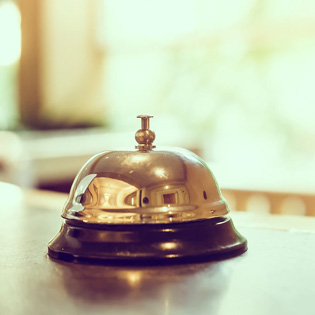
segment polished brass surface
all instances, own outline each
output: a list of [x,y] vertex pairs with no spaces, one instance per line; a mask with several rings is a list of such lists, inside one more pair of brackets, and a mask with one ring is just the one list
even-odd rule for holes
[[135,138],[139,145],[134,148],[136,148],[140,150],[138,151],[143,151],[145,152],[151,150],[157,146],[155,146],[151,145],[155,139],[155,133],[151,130],[149,128],[149,119],[154,117],[150,115],[138,115],[137,118],[141,118],[141,129],[138,130],[135,135]]
[[82,221],[88,223],[125,224],[136,223],[159,223],[182,222],[204,219],[225,215],[228,211],[228,207],[221,194],[213,175],[205,163],[195,154],[187,150],[176,148],[170,150],[164,149],[147,152],[139,151],[114,151],[101,153],[95,156],[84,165],[75,180],[63,212],[63,218]]
[[202,159],[190,151],[178,148],[166,149],[161,148],[154,150],[152,143],[155,138],[154,132],[149,129],[149,120],[152,116],[140,114],[142,129],[138,130],[135,137],[139,144],[136,151],[109,151],[101,153],[91,158],[81,169],[74,182],[67,202],[64,208],[62,216],[66,219],[76,220],[87,223],[106,224],[130,224],[183,222],[206,219],[222,216],[228,213],[228,206],[222,196],[213,174]]

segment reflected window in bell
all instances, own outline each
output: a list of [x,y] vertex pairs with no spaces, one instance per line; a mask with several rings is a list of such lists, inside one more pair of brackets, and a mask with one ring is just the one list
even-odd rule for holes
[[163,197],[164,204],[177,204],[178,202],[178,194],[176,193],[171,193],[167,194],[164,194]]

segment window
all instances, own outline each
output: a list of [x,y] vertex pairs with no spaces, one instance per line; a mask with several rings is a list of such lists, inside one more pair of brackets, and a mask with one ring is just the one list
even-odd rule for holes
[[21,39],[20,14],[18,9],[14,2],[10,1],[2,1],[0,4],[0,129],[11,129],[16,127],[18,121],[17,104],[18,97],[17,88],[18,61],[20,57],[21,47]]
[[[40,14],[37,24],[39,40],[39,58],[33,57],[39,64],[38,84],[32,86],[35,95],[39,91],[37,98],[27,102],[21,93],[21,114],[24,124],[26,116],[32,120],[30,125],[40,128],[55,128],[102,125],[116,131],[134,130],[137,125],[134,120],[135,115],[146,113],[156,115],[151,128],[156,131],[159,144],[167,143],[167,139],[172,139],[174,145],[198,148],[205,159],[223,166],[218,171],[221,178],[227,176],[230,182],[243,182],[248,187],[253,181],[262,183],[264,178],[276,186],[284,184],[296,187],[306,187],[315,184],[308,174],[315,171],[315,129],[314,125],[315,105],[315,94],[313,86],[315,69],[315,2],[307,0],[290,2],[279,0],[208,1],[204,0],[171,1],[119,0],[90,1],[85,0],[36,1]],[[6,105],[6,115],[13,121],[18,118],[16,112]],[[23,22],[30,10],[21,5],[26,2],[20,1]],[[6,96],[7,88],[1,97],[10,97],[12,105],[16,100],[16,96]],[[15,34],[19,34],[18,15],[14,25]],[[29,72],[22,67],[27,75],[23,82],[29,82]],[[6,128],[12,123],[1,123]],[[11,71],[13,76],[16,69],[14,65]],[[246,171],[246,176],[240,176]]]
[[[309,173],[315,169],[315,129],[314,125],[315,107],[315,94],[313,85],[315,73],[315,3],[307,0],[290,2],[280,0],[206,1],[153,1],[138,0],[128,1],[104,1],[102,23],[99,30],[106,52],[106,96],[116,129],[131,129],[132,117],[139,113],[147,112],[155,114],[158,118],[153,122],[159,133],[169,137],[170,128],[172,138],[181,137],[202,148],[204,159],[224,165],[221,171],[231,180],[248,186],[252,182],[272,182],[275,186],[291,182],[293,187],[302,182],[310,184]],[[246,170],[246,176],[241,176],[241,170]],[[280,184],[275,173],[282,179]]]

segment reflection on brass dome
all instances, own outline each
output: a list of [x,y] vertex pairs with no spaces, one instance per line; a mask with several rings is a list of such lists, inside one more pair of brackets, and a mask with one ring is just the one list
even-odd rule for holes
[[[62,259],[67,255],[73,259],[80,258],[107,259],[166,259],[187,256],[210,255],[235,250],[246,251],[246,241],[234,228],[233,224],[227,215],[229,211],[228,206],[222,196],[213,174],[202,159],[188,150],[177,148],[168,149],[156,148],[153,144],[156,135],[149,128],[149,119],[153,116],[141,115],[141,129],[136,132],[137,150],[129,151],[106,151],[91,158],[81,169],[75,179],[61,216],[66,220],[60,232],[49,245],[49,256]],[[164,246],[171,243],[174,247]],[[144,241],[150,242],[144,245]],[[131,252],[128,246],[132,246]]]
[[126,223],[159,223],[182,222],[201,219],[206,219],[227,214],[228,207],[221,195],[213,175],[202,160],[190,151],[181,149],[171,150],[151,151],[149,154],[137,151],[122,151],[105,152],[94,157],[86,163],[79,173],[74,183],[63,213],[64,219],[71,219],[91,223],[119,224]]

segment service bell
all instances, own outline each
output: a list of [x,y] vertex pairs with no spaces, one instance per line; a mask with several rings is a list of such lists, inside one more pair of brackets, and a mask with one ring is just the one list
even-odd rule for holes
[[94,156],[81,168],[74,181],[67,201],[61,214],[65,220],[59,233],[48,245],[48,252],[51,257],[64,260],[96,260],[106,262],[143,262],[148,263],[204,260],[236,255],[247,250],[247,240],[237,232],[228,214],[229,208],[221,193],[215,178],[205,162],[192,152],[179,148],[156,148],[153,144],[156,134],[148,128],[151,116],[141,114],[141,127],[135,134],[137,143],[136,150],[124,151],[106,151]]

